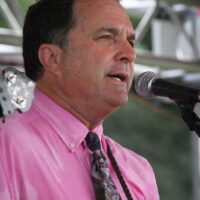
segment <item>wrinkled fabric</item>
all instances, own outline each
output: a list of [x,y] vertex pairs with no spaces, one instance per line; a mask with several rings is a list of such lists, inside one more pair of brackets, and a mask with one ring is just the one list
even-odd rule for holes
[[[88,129],[78,119],[58,105],[40,91],[36,90],[32,107],[28,112],[21,114],[17,112],[7,117],[5,123],[0,122],[0,200],[81,200],[95,200],[95,195],[92,183],[90,159],[90,153],[88,149],[85,145],[84,139],[88,133]],[[100,125],[93,130],[98,135],[101,141],[102,150],[106,153],[106,141],[110,146],[112,151],[117,161],[123,176],[129,188],[134,200],[159,200],[154,174],[150,165],[144,158],[118,144],[110,138],[104,135],[102,125]],[[127,200],[117,177],[109,161],[108,164],[112,178],[123,200]]]

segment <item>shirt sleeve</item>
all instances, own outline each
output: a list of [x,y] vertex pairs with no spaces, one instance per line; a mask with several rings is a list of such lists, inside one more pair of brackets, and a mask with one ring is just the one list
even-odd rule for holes
[[155,200],[159,200],[159,195],[155,177],[154,172],[150,164],[145,158],[130,150],[121,146],[121,145],[117,143],[111,139],[107,137],[106,136],[106,140],[112,149],[112,152],[117,161],[118,164],[122,175],[130,190],[130,191],[135,198],[136,199]]
[[11,200],[9,192],[9,188],[7,179],[5,171],[3,167],[1,157],[0,158],[0,200]]
[[155,175],[152,167],[146,158],[143,157],[130,150],[126,149],[126,151],[127,155],[123,157],[125,158],[126,162],[123,162],[125,166],[125,171],[122,167],[124,175],[128,174],[127,180],[131,177],[133,177],[129,181],[130,185],[133,190],[133,191],[138,192],[136,196],[137,196],[138,199],[142,199],[145,197],[146,200],[158,200],[160,199],[156,181]]

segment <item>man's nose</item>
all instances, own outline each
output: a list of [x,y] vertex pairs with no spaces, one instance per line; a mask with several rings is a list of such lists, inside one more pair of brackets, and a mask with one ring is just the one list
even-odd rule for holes
[[119,62],[119,60],[123,62],[130,63],[134,62],[136,58],[136,53],[135,48],[131,45],[129,41],[120,41],[122,42],[118,43],[118,51],[116,55],[116,58]]

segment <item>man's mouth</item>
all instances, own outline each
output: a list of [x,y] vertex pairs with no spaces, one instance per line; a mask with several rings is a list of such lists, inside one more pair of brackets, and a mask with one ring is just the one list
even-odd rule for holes
[[114,79],[118,81],[125,82],[128,80],[128,75],[126,74],[121,73],[117,74],[114,74],[108,75],[109,77]]

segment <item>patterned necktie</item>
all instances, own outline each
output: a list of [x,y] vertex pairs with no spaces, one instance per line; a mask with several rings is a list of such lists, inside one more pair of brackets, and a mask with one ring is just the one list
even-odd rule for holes
[[85,140],[88,147],[93,153],[92,156],[92,176],[93,184],[96,196],[96,200],[121,200],[121,198],[113,181],[110,175],[107,160],[102,150],[101,149],[100,141],[96,133],[90,132],[89,132]]

